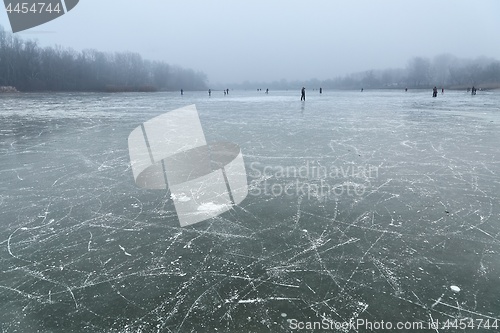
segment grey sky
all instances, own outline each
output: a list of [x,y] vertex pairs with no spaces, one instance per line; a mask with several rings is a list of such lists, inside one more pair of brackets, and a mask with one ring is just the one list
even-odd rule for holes
[[[40,45],[59,45],[79,50],[90,48],[106,51],[131,51],[140,53],[144,58],[158,60],[205,72],[211,82],[269,81],[283,79],[326,79],[352,72],[373,69],[404,67],[412,56],[432,56],[443,53],[450,53],[460,57],[472,58],[483,55],[500,59],[500,46],[497,39],[500,28],[500,0],[473,1],[453,0],[414,1],[388,0],[327,1],[265,0],[184,0],[180,1],[162,0],[80,0],[79,5],[63,17],[18,34],[24,38],[38,39]],[[10,29],[5,9],[0,14],[0,22],[6,30]]]

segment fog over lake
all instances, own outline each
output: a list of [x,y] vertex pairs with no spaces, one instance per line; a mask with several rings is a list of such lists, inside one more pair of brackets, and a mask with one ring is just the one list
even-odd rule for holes
[[[103,51],[126,51],[137,52],[147,59],[159,60],[205,72],[211,83],[237,83],[245,81],[302,80],[317,78],[322,80],[363,70],[405,67],[409,59],[415,56],[433,57],[447,52],[461,58],[492,57],[500,60],[500,49],[496,41],[500,30],[500,2],[492,0],[474,2],[466,1],[399,1],[393,0],[373,1],[367,0],[345,1],[242,1],[221,0],[202,2],[193,0],[175,1],[86,0],[80,2],[71,12],[44,25],[19,33],[23,37],[35,38],[44,46],[55,44],[76,49],[95,49]],[[0,25],[8,26],[7,14],[0,10]]]

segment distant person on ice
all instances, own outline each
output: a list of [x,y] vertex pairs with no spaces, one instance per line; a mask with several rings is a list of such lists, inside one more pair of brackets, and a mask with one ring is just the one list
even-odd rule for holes
[[438,91],[437,93],[437,88],[436,85],[433,89],[433,97],[437,97]]
[[321,95],[322,93],[322,87],[320,87],[319,92]]
[[208,95],[211,96],[211,89],[208,90]]
[[305,87],[302,87],[301,92],[301,101],[305,101]]

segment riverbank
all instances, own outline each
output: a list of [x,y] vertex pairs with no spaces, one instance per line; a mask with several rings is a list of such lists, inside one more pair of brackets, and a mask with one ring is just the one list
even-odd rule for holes
[[0,86],[0,93],[17,93],[19,92],[15,87],[11,86]]

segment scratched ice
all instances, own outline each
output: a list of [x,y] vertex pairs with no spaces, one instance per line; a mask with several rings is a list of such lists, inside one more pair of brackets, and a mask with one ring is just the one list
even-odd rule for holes
[[[306,103],[301,103],[297,92],[233,92],[228,96],[200,93],[116,94],[0,95],[0,331],[5,332],[239,332],[288,332],[290,319],[347,321],[359,318],[374,321],[423,321],[468,318],[494,321],[500,312],[500,93],[482,92],[476,96],[450,91],[433,99],[430,92],[367,91],[363,93],[323,91],[322,96],[309,88]],[[167,111],[195,103],[208,141],[229,141],[239,144],[244,155],[250,194],[240,205],[215,218],[181,229],[168,191],[139,189],[134,183],[127,148],[128,133],[143,122]]]

